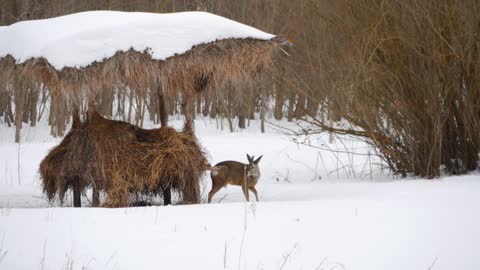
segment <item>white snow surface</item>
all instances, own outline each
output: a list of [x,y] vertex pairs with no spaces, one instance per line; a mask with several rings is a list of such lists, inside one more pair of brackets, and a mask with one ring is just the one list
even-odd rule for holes
[[234,38],[239,39],[249,38],[263,40],[269,40],[276,36],[246,25],[220,16],[205,12],[186,12],[161,14],[153,13],[106,11],[88,11],[49,19],[25,21],[4,27],[0,27],[0,58],[11,54],[19,64],[31,58],[43,57],[58,70],[67,67],[81,68],[111,57],[118,51],[127,51],[131,49],[140,52],[147,50],[151,55],[153,59],[164,60],[175,55],[187,52],[194,46],[219,40]]
[[[260,163],[261,177],[257,186],[260,202],[245,203],[240,187],[232,186],[223,189],[214,196],[212,205],[204,202],[212,184],[208,175],[202,180],[202,204],[109,209],[101,208],[71,208],[71,194],[63,208],[56,204],[50,206],[42,194],[38,176],[38,164],[50,149],[61,140],[48,137],[49,128],[43,121],[35,128],[25,126],[22,130],[22,145],[12,143],[15,129],[0,126],[0,269],[18,270],[45,269],[97,270],[110,269],[248,269],[385,270],[426,269],[440,270],[463,269],[480,269],[480,174],[475,174],[431,180],[419,179],[398,179],[381,170],[380,160],[368,155],[372,150],[363,143],[344,136],[330,141],[327,133],[311,139],[324,148],[354,151],[365,155],[353,155],[341,152],[335,153],[294,144],[287,136],[267,125],[267,133],[259,133],[259,122],[253,121],[247,130],[232,133],[215,129],[218,122],[198,117],[195,122],[198,139],[208,152],[212,164],[228,159],[246,162],[245,153],[257,156],[264,155]],[[180,127],[183,120],[170,120],[169,125]]]

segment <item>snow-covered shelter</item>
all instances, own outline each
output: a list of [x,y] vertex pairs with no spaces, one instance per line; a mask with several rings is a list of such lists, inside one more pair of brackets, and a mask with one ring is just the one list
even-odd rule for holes
[[33,89],[41,85],[47,88],[55,99],[78,104],[87,100],[93,100],[96,94],[107,88],[126,87],[136,92],[157,91],[160,96],[181,94],[185,104],[189,103],[196,92],[214,88],[226,82],[236,83],[250,79],[265,67],[270,64],[274,48],[281,44],[280,39],[273,35],[223,17],[204,12],[188,12],[165,14],[130,12],[98,11],[90,11],[55,18],[20,22],[0,28],[0,91],[10,89],[17,92]]

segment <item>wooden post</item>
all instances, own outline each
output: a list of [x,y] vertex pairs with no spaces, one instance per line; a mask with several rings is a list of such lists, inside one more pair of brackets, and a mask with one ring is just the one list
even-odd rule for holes
[[171,188],[169,187],[167,187],[162,190],[163,194],[164,205],[170,205],[171,203]]
[[[168,114],[166,106],[165,98],[163,92],[163,88],[161,83],[159,83],[157,90],[159,111],[161,127],[167,127],[168,125]],[[169,186],[167,187],[162,189],[164,204],[165,205],[170,205],[171,203],[171,187]]]
[[79,176],[75,176],[74,178],[73,185],[73,191],[74,207],[81,207],[81,195],[80,184],[80,180]]
[[94,207],[98,207],[100,205],[99,192],[98,188],[94,185],[92,189],[92,206]]

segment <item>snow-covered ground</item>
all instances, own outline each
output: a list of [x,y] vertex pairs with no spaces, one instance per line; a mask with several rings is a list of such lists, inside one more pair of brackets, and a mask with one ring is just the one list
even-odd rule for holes
[[[335,138],[334,143],[329,143],[329,134],[321,135],[314,138],[322,147],[337,150],[353,150],[364,155],[328,152],[295,144],[288,137],[268,125],[266,134],[259,133],[258,122],[254,121],[247,130],[233,133],[216,129],[217,122],[206,119],[197,119],[196,128],[199,139],[209,153],[212,164],[228,159],[246,162],[245,153],[257,156],[264,155],[260,164],[262,175],[258,186],[260,202],[245,203],[240,187],[229,187],[217,193],[212,204],[140,207],[116,209],[88,208],[50,207],[41,192],[38,173],[38,164],[51,147],[60,142],[48,136],[48,129],[42,122],[38,128],[24,128],[21,145],[13,144],[14,130],[0,127],[0,269],[458,269],[480,269],[480,176],[476,174],[458,177],[447,177],[435,180],[399,179],[389,175],[367,145],[349,138]],[[203,179],[203,200],[210,189],[209,176]],[[173,125],[180,126],[181,121],[172,120]]]

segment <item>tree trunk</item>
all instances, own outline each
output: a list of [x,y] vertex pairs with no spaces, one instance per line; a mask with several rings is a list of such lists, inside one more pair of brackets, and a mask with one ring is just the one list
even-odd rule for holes
[[67,109],[67,105],[62,100],[58,100],[57,107],[59,109],[55,118],[56,120],[56,134],[59,136],[63,136],[66,128],[65,122]]
[[30,125],[31,127],[35,127],[36,126],[37,118],[37,106],[39,94],[39,90],[37,89],[33,89],[31,97],[29,101],[30,120]]
[[209,115],[209,110],[210,105],[211,101],[210,103],[211,98],[210,100],[210,95],[207,93],[205,93],[204,97],[205,103],[203,109],[203,116],[206,117]]
[[185,119],[185,123],[184,130],[189,132],[194,133],[194,114],[193,107],[194,97],[190,95],[185,95],[181,98],[183,98],[182,103],[182,109]]
[[293,119],[294,115],[294,106],[296,97],[295,93],[291,92],[289,96],[289,102],[288,100],[289,105],[288,106],[287,119],[290,123]]
[[202,112],[202,95],[199,93],[197,93],[196,112],[197,114],[201,114]]
[[168,123],[168,114],[166,106],[165,98],[164,98],[162,86],[160,85],[157,90],[158,100],[158,111],[159,111],[161,127],[167,127]]
[[217,116],[217,112],[218,104],[217,97],[213,97],[215,98],[211,101],[211,106],[210,110],[209,115],[210,118],[215,119]]
[[[233,134],[234,131],[232,119],[232,107],[231,100],[228,100],[223,104],[225,108],[225,115],[227,119],[227,121],[229,125],[230,132],[232,132]],[[226,103],[228,104],[225,104]]]
[[307,107],[308,115],[314,117],[317,115],[319,105],[318,101],[313,98],[310,95],[307,100]]
[[49,116],[48,123],[50,127],[50,134],[54,137],[56,137],[55,126],[54,127],[55,119],[55,100],[54,96],[51,96],[50,105]]
[[297,102],[294,114],[294,116],[297,119],[299,119],[306,115],[305,114],[306,97],[302,95],[301,94],[298,98],[298,102]]
[[24,103],[26,93],[25,92],[22,88],[23,87],[18,87],[18,89],[15,89],[14,94],[15,92],[15,101],[14,99],[15,105],[15,123],[16,127],[15,136],[15,142],[18,143],[20,142],[21,134],[22,122],[24,107],[25,101]]
[[245,129],[246,127],[246,106],[242,103],[241,102],[240,107],[238,113],[238,127],[242,129]]
[[250,120],[254,120],[255,118],[256,106],[256,102],[257,96],[254,94],[252,94],[248,99],[248,118]]
[[118,103],[116,115],[118,117],[122,117],[120,118],[124,121],[126,120],[125,109],[125,102],[126,94],[124,89],[120,90],[119,88],[117,95]]
[[140,127],[143,128],[144,121],[145,117],[146,107],[146,100],[145,98],[141,98],[145,101],[143,102],[142,103],[142,104],[140,112],[141,113],[140,116]]
[[283,117],[283,110],[284,98],[285,92],[284,94],[284,89],[283,85],[279,85],[277,84],[275,85],[276,95],[275,99],[274,118],[277,120],[281,120]]
[[134,95],[133,91],[129,90],[129,105],[127,118],[127,122],[130,123],[131,123],[131,116],[133,104],[133,95]]
[[7,105],[6,114],[5,116],[8,127],[12,127],[11,126],[14,121],[14,117],[13,115],[12,104],[11,97],[9,94],[7,97]]
[[135,113],[135,124],[136,126],[140,126],[141,114],[142,109],[143,105],[143,100],[139,95],[135,95],[136,108]]
[[147,107],[148,112],[150,121],[151,121],[155,124],[157,124],[158,123],[159,115],[158,95],[153,92],[155,91],[150,90],[148,91],[149,97],[149,103]]
[[260,91],[261,99],[260,113],[261,123],[261,132],[264,133],[265,133],[265,117],[267,108],[266,107],[266,100],[265,93],[262,91]]
[[29,105],[31,97],[32,91],[31,89],[28,89],[25,94],[25,97],[23,103],[24,103],[23,106],[24,109],[22,113],[22,122],[24,123],[28,123],[28,121],[30,118],[30,109],[29,111],[30,106]]

